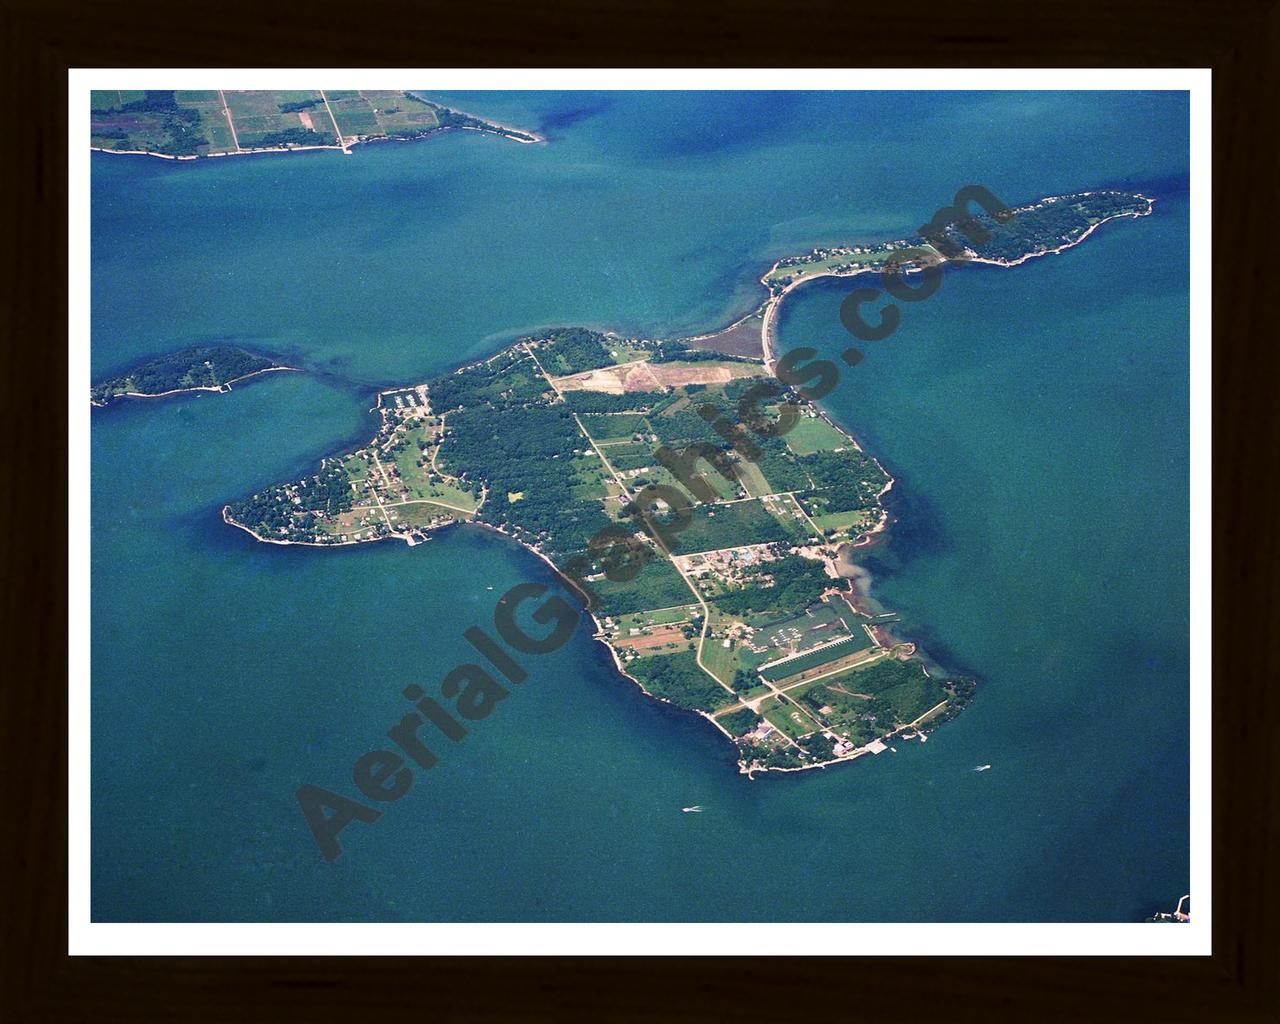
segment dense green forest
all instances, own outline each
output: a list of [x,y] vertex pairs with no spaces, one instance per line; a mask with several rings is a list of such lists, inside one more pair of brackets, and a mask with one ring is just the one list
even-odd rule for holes
[[309,514],[298,516],[299,512],[308,513],[321,512],[331,517],[352,507],[352,493],[348,474],[341,461],[333,460],[326,463],[317,474],[301,481],[292,487],[277,485],[228,506],[228,511],[237,522],[269,537],[291,541],[314,542],[320,539],[315,517]]
[[746,708],[731,712],[718,719],[719,723],[734,736],[741,736],[755,729],[760,720],[759,714]]
[[569,375],[610,365],[614,362],[607,347],[608,339],[602,333],[579,327],[559,327],[542,331],[531,336],[532,340],[543,342],[538,351],[538,358],[546,371],[556,377]]
[[268,148],[294,146],[334,146],[337,140],[333,134],[326,132],[322,133],[303,127],[298,127],[262,133],[245,133],[238,138],[242,147]]
[[943,253],[958,252],[958,247],[967,247],[981,257],[1012,262],[1032,253],[1047,251],[1078,240],[1090,227],[1102,220],[1119,215],[1143,214],[1150,209],[1149,201],[1133,194],[1114,191],[1101,191],[1062,197],[1033,208],[1017,211],[1010,217],[1002,218],[983,213],[952,225],[946,233],[952,247]]
[[554,395],[527,355],[513,350],[497,358],[438,378],[428,384],[435,411],[448,412],[444,439],[437,464],[466,483],[488,485],[491,493],[478,518],[508,530],[553,556],[584,550],[591,536],[611,524],[598,499],[584,493],[582,479],[603,470],[566,404],[552,402]]
[[641,681],[650,692],[679,706],[690,710],[713,711],[734,702],[734,698],[698,666],[695,652],[690,650],[670,655],[661,655],[638,658],[627,665],[627,671]]
[[103,404],[116,397],[130,393],[157,395],[176,390],[203,387],[217,387],[249,374],[280,365],[268,358],[256,355],[234,346],[217,346],[188,348],[149,360],[132,368],[121,375],[107,379],[91,388],[91,400]]
[[429,387],[433,409],[439,414],[462,407],[473,409],[488,405],[532,402],[550,396],[550,389],[527,355],[515,349],[510,349],[491,360],[470,366],[430,381]]
[[837,452],[820,452],[798,457],[798,463],[813,481],[814,487],[797,495],[811,515],[875,508],[879,493],[888,481],[888,477],[877,462],[862,452],[850,449]]
[[438,462],[463,481],[485,481],[492,490],[479,518],[509,529],[519,537],[537,544],[548,554],[569,553],[583,549],[592,535],[611,524],[599,501],[578,496],[570,462],[578,456],[596,460],[568,409],[563,404],[467,408],[449,414],[445,439]]
[[630,392],[620,395],[587,391],[574,391],[564,393],[565,404],[574,411],[584,413],[646,412],[654,408],[658,396],[650,392]]

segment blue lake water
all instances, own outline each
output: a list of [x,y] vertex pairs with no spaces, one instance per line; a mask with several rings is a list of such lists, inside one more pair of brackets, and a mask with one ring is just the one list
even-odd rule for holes
[[[1188,867],[1188,107],[1183,94],[432,94],[460,108],[546,131],[550,145],[526,146],[465,131],[418,143],[184,163],[93,155],[93,373],[97,377],[154,353],[222,337],[283,357],[309,372],[273,375],[231,393],[95,409],[92,430],[92,901],[95,920],[857,920],[1126,921],[1166,907],[1186,891]],[[348,828],[340,861],[323,862],[292,796],[304,781],[351,793],[351,765],[408,709],[399,691],[472,658],[462,630],[490,623],[495,599],[520,580],[550,581],[541,561],[491,533],[459,528],[411,550],[397,542],[329,552],[260,544],[219,521],[220,505],[371,435],[371,395],[494,351],[523,329],[574,322],[651,336],[713,329],[759,302],[758,276],[776,257],[824,243],[907,235],[971,182],[1012,203],[1095,186],[1133,187],[1159,198],[1153,217],[1107,224],[1081,247],[1010,270],[974,267],[948,273],[938,295],[904,308],[901,328],[848,371],[826,404],[896,475],[892,540],[868,556],[877,594],[942,663],[983,681],[973,706],[919,744],[827,771],[749,781],[736,773],[732,749],[699,720],[652,703],[619,676],[586,627],[559,653],[524,659],[531,678],[374,825]],[[848,283],[818,282],[792,295],[783,311],[781,341],[835,355],[850,343],[836,315]]]

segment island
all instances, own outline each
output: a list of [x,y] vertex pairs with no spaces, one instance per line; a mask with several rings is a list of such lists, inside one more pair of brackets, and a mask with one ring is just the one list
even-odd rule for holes
[[91,97],[91,148],[105,152],[144,155],[180,160],[270,152],[329,149],[350,153],[351,147],[364,142],[417,140],[448,130],[468,130],[492,133],[525,144],[544,141],[540,135],[462,113],[405,90],[278,90],[256,91],[208,90],[94,90]]
[[[826,249],[777,261],[761,280],[769,294],[761,305],[720,332],[677,341],[626,338],[573,326],[528,334],[495,355],[416,385],[385,390],[377,396],[378,431],[368,445],[323,459],[315,473],[228,503],[223,520],[266,543],[333,547],[397,539],[416,546],[437,531],[468,523],[507,535],[541,557],[580,598],[619,672],[654,699],[701,716],[735,747],[741,773],[801,771],[858,759],[928,733],[960,712],[976,693],[976,680],[947,673],[899,631],[897,615],[873,602],[848,556],[881,538],[890,518],[883,501],[895,482],[879,461],[824,412],[777,360],[770,327],[785,296],[807,280],[867,273],[899,260],[907,274],[937,263],[1011,266],[1079,244],[1107,220],[1148,215],[1152,199],[1109,190],[1052,197],[996,215],[957,215],[918,239]],[[600,537],[622,537],[637,555],[629,573],[617,574]]]
[[[882,466],[813,404],[775,382],[760,358],[723,358],[693,351],[681,342],[624,339],[581,328],[563,328],[532,334],[494,356],[418,385],[384,391],[377,396],[378,431],[368,446],[324,459],[314,475],[274,486],[225,506],[224,519],[264,542],[330,547],[397,538],[416,545],[440,529],[467,522],[496,530],[524,544],[553,566],[581,597],[619,670],[653,697],[702,716],[737,746],[742,771],[797,770],[877,752],[895,738],[920,737],[961,708],[974,691],[972,681],[932,675],[912,645],[893,636],[895,616],[867,609],[842,567],[840,547],[876,535],[888,520],[880,501],[893,482]],[[761,416],[775,422],[788,411],[795,425],[781,437],[759,437],[751,459],[728,444],[702,411],[709,406],[735,410],[754,386]],[[716,469],[699,474],[688,523],[673,537],[646,533],[644,513],[659,512],[661,488],[689,487],[690,476],[671,453],[706,451]],[[611,579],[591,538],[620,528],[643,547],[642,567],[633,579]]]
[[774,263],[759,280],[768,293],[759,306],[724,329],[686,340],[694,347],[731,354],[760,352],[770,359],[776,314],[787,296],[801,285],[826,277],[847,277],[892,271],[908,275],[944,265],[959,267],[976,263],[1011,268],[1034,258],[1062,253],[1088,239],[1101,225],[1116,219],[1148,216],[1155,200],[1141,194],[1115,190],[1096,190],[1051,197],[994,212],[981,210],[936,222],[920,230],[929,232],[887,242],[816,248],[805,254],[785,256]]
[[91,387],[90,400],[94,406],[104,406],[119,398],[159,398],[187,392],[227,392],[234,384],[265,373],[296,369],[230,345],[191,347],[141,363],[122,374],[105,380]]

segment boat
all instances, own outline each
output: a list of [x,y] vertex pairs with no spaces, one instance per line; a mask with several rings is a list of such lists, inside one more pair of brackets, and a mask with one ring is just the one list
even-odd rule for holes
[[983,772],[991,769],[993,765],[989,764],[978,766],[973,769],[974,772]]
[[685,813],[699,813],[704,809],[699,805],[692,805],[694,806],[684,807],[681,809]]

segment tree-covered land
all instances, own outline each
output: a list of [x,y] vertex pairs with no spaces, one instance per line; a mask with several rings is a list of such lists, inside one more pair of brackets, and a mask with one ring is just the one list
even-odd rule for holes
[[194,156],[203,151],[207,151],[210,144],[200,111],[194,107],[178,104],[174,91],[150,90],[124,93],[116,92],[94,92],[92,100],[92,144],[102,149],[143,150],[177,156]]
[[929,676],[919,662],[887,657],[866,666],[823,679],[797,692],[798,699],[823,727],[852,736],[856,742],[864,743],[910,724],[950,696],[944,685]]
[[823,248],[779,260],[762,279],[772,297],[799,280],[822,274],[847,274],[884,269],[894,263],[908,269],[927,263],[976,257],[1008,264],[1078,243],[1092,227],[1113,218],[1145,216],[1152,211],[1152,200],[1139,194],[1115,190],[1098,190],[1042,199],[1022,206],[1003,208],[994,194],[984,193],[985,205],[977,201],[961,211],[942,212],[914,237],[876,244]]
[[540,347],[539,359],[546,371],[554,376],[564,376],[610,365],[614,362],[609,350],[606,337],[598,332],[578,327],[548,329],[533,335],[531,340],[544,342]]
[[733,696],[709,677],[698,665],[693,651],[685,650],[673,655],[642,657],[629,663],[627,670],[638,679],[653,694],[687,710],[712,711],[735,702]]
[[115,398],[126,395],[155,396],[182,390],[220,388],[235,380],[282,365],[270,359],[233,346],[221,345],[205,347],[192,347],[146,361],[119,375],[107,379],[91,387],[91,400],[98,404],[105,404]]
[[[882,698],[894,713],[838,717],[825,724],[787,693],[815,675],[890,656],[863,630],[857,614],[840,615],[822,596],[850,590],[833,568],[837,551],[807,512],[865,509],[867,525],[879,520],[878,494],[888,479],[880,465],[837,428],[809,429],[800,455],[769,425],[812,421],[817,411],[797,393],[758,372],[743,378],[684,358],[665,364],[680,376],[663,378],[639,365],[660,355],[662,345],[569,327],[531,334],[491,358],[379,396],[380,428],[369,446],[322,461],[319,471],[303,480],[267,488],[226,507],[225,518],[264,540],[328,545],[396,538],[415,541],[446,525],[472,521],[494,527],[539,552],[559,568],[587,605],[624,670],[655,696],[710,718],[738,745],[744,769],[806,766],[852,755],[879,724],[890,731],[912,706],[897,689]],[[565,377],[610,367],[641,372],[625,393],[562,389]],[[576,385],[608,387],[608,374],[593,374]]]
[[1048,200],[1012,211],[1011,215],[1003,217],[984,212],[953,225],[946,233],[953,244],[970,250],[980,257],[1006,262],[1013,262],[1031,254],[1047,251],[1077,242],[1092,228],[1102,221],[1121,216],[1143,216],[1151,211],[1151,201],[1142,196],[1118,191],[1096,191]]

